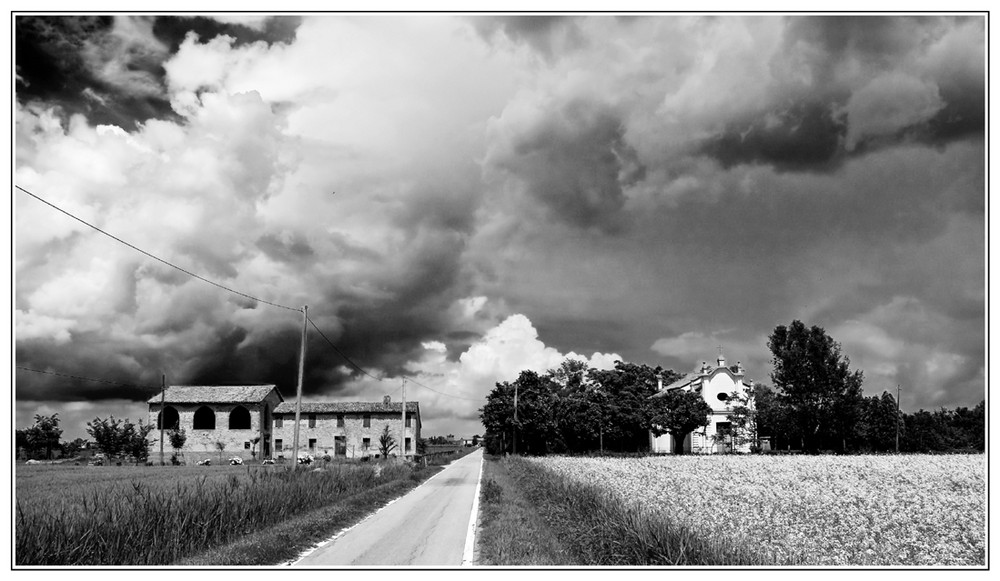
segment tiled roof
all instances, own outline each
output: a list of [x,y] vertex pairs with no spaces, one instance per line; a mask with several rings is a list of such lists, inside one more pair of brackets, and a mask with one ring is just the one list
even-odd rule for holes
[[[312,413],[401,413],[401,402],[392,402],[388,403],[378,402],[315,402],[311,403],[301,402],[300,414]],[[295,402],[283,402],[274,409],[274,414],[295,414]],[[407,411],[419,413],[419,402],[409,401],[405,403]]]
[[680,379],[672,383],[664,388],[664,390],[670,390],[684,387],[694,382],[703,375],[700,373],[689,373]]
[[[258,403],[264,400],[271,391],[277,389],[274,384],[268,385],[222,386],[168,386],[163,396],[166,403]],[[161,399],[161,392],[149,399],[147,403],[159,403]],[[277,392],[280,398],[280,392]]]

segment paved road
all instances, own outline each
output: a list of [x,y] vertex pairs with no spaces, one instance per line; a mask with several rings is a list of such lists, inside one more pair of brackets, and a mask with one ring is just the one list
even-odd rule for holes
[[347,566],[460,566],[463,562],[473,503],[481,469],[483,453],[481,449],[455,461],[439,473],[396,501],[293,564],[308,567]]

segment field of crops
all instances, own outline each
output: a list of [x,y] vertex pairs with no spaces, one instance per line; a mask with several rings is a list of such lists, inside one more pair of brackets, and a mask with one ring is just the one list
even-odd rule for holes
[[531,459],[535,463],[577,482],[594,484],[655,515],[688,527],[701,535],[745,547],[755,547],[778,563],[791,561],[820,566],[985,566],[985,455],[908,456],[689,456],[646,458],[584,458],[550,457]]
[[15,471],[15,556],[17,565],[166,565],[283,521],[291,517],[387,485],[415,477],[415,469],[403,463],[334,464],[320,468],[293,471],[281,466],[92,467],[84,466],[18,466]]

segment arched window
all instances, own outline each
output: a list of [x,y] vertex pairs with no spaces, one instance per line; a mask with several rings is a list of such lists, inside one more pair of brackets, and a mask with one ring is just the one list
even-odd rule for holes
[[199,430],[197,429],[211,430],[215,429],[215,412],[207,406],[202,406],[194,413],[193,422],[193,429]]
[[176,409],[168,405],[164,410],[157,415],[157,429],[175,429],[179,427],[179,415]]
[[251,429],[251,416],[249,411],[243,406],[238,406],[230,412],[229,419],[229,430],[240,429]]

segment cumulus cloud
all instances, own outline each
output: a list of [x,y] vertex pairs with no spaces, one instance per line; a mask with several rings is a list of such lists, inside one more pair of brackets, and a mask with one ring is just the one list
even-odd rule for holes
[[[245,293],[295,308],[308,304],[311,318],[346,356],[377,377],[408,374],[444,393],[481,399],[493,383],[583,352],[592,366],[610,366],[616,358],[685,370],[723,349],[761,380],[769,370],[764,339],[774,326],[798,319],[827,328],[878,391],[893,379],[914,386],[909,406],[974,405],[983,392],[985,290],[984,19],[973,17],[826,17],[568,16],[564,18],[323,14],[236,24],[203,18],[18,19],[18,95],[15,116],[17,184],[163,258]],[[299,314],[221,291],[114,242],[18,192],[15,202],[17,363],[146,385],[166,369],[170,382],[273,382],[290,394],[297,374]],[[309,334],[306,396],[381,398],[388,386],[356,371],[316,333]],[[19,411],[31,402],[144,400],[143,389],[57,382],[19,372],[15,392]],[[478,403],[419,392],[426,416],[473,423]],[[943,335],[936,340],[908,321],[924,321]]]
[[[562,353],[544,343],[530,320],[520,313],[505,318],[476,339],[455,361],[447,357],[448,348],[443,341],[429,341],[422,344],[422,351],[404,365],[405,372],[417,382],[408,383],[406,399],[420,401],[423,421],[434,426],[435,430],[461,434],[482,433],[479,412],[488,394],[498,382],[514,381],[523,369],[541,373],[557,368],[566,359],[582,360],[588,367],[613,370],[615,362],[623,359],[619,354],[594,352],[589,357],[574,352]],[[366,377],[359,378],[346,387],[349,397],[335,391],[324,395],[338,399],[376,399],[387,393],[396,398],[401,395],[402,378],[389,375],[380,383]]]

